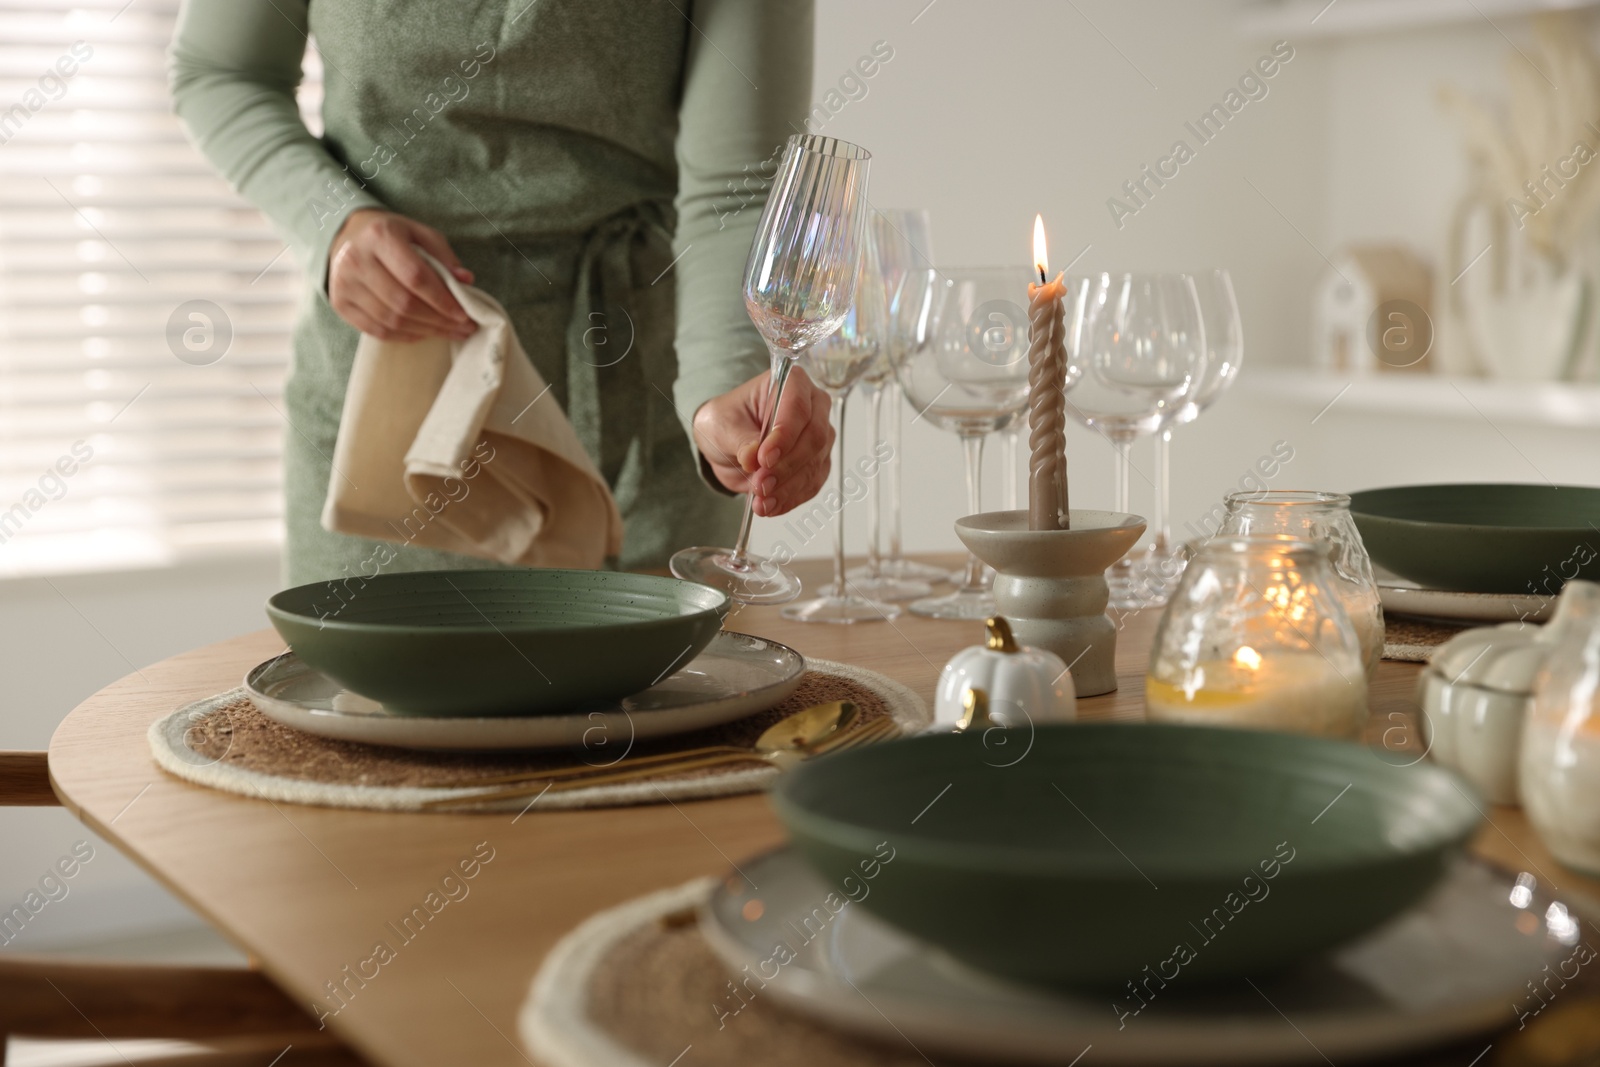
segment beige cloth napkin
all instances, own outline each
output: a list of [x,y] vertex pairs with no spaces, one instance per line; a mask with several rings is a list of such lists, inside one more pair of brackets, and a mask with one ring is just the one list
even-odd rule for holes
[[480,329],[464,342],[439,337],[416,343],[385,342],[363,334],[357,348],[332,461],[333,470],[321,522],[330,531],[433,548],[518,565],[593,569],[620,552],[623,529],[616,503],[561,408],[523,350],[503,308],[483,291],[458,283],[442,265],[423,254]]

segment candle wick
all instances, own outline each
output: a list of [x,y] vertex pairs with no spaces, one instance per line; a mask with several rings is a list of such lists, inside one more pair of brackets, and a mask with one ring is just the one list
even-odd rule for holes
[[1045,268],[1041,265],[1037,265],[1038,267],[1040,281],[1041,285],[1047,284]]

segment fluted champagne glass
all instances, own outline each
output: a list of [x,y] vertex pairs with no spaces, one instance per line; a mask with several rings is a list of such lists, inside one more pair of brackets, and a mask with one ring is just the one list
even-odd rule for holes
[[[771,373],[761,438],[770,434],[790,369],[800,354],[841,327],[854,302],[866,230],[869,153],[857,145],[815,134],[791,136],[775,175],[746,266],[743,290],[747,310],[770,350]],[[741,603],[776,604],[795,599],[801,590],[799,579],[779,562],[749,552],[755,493],[749,493],[735,548],[699,547],[683,549],[671,558],[671,570],[676,577],[720,588]]]
[[[930,344],[937,325],[939,306],[936,295],[940,280],[933,266],[930,212],[920,208],[875,208],[871,219],[891,306],[889,359],[893,370]],[[940,568],[904,558],[902,540],[902,500],[901,457],[903,412],[900,402],[903,390],[893,373],[887,379],[883,409],[887,435],[894,453],[886,466],[884,489],[878,500],[887,504],[888,549],[880,570],[885,578],[907,584],[882,588],[873,596],[902,598],[914,594],[915,584],[946,580],[948,574]]]
[[[893,364],[886,343],[880,347],[877,357],[860,379],[857,389],[870,403],[871,452],[881,460],[874,476],[867,482],[867,550],[865,562],[846,573],[853,591],[878,602],[911,600],[926,596],[931,592],[931,586],[925,581],[893,577],[888,572],[883,554],[881,533],[885,508],[885,483],[890,477],[891,468],[898,462],[898,451],[883,435],[885,407],[900,404],[900,391],[893,374]],[[888,450],[887,458],[881,458],[885,446]]]
[[877,362],[886,342],[888,304],[870,233],[863,245],[862,266],[854,304],[839,330],[801,352],[798,362],[816,384],[830,394],[832,419],[836,428],[835,491],[819,495],[820,509],[813,503],[811,514],[834,512],[834,579],[814,598],[785,605],[782,616],[799,621],[843,624],[889,620],[901,614],[898,607],[872,599],[845,577],[845,506],[852,501],[851,485],[857,489],[856,499],[862,499],[878,472],[864,466],[854,471],[848,469],[849,454],[845,446],[845,409],[850,391]]
[[[938,569],[906,559],[902,556],[900,483],[901,409],[902,391],[894,373],[896,365],[932,333],[935,273],[929,260],[929,220],[925,209],[874,209],[869,223],[883,287],[888,298],[888,337],[878,359],[862,377],[860,388],[871,404],[870,424],[874,451],[886,445],[889,455],[869,487],[867,561],[848,572],[854,590],[879,602],[913,600],[930,594],[929,580],[942,576]],[[881,535],[886,518],[889,529],[889,550],[885,557]]]

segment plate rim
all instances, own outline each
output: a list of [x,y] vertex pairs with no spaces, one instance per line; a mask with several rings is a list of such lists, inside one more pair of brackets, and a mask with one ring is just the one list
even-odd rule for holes
[[[1537,594],[1462,591],[1432,588],[1395,574],[1374,562],[1374,582],[1384,609],[1405,616],[1483,623],[1541,621],[1548,615],[1557,597],[1541,597]],[[1432,608],[1391,603],[1396,600],[1412,600],[1416,598],[1440,598]],[[1537,603],[1537,610],[1524,613],[1514,610],[1520,603]]]
[[[519,727],[534,729],[541,727],[553,733],[587,730],[614,720],[632,723],[634,714],[620,705],[636,693],[606,707],[573,713],[514,716],[415,716],[390,712],[356,713],[305,707],[265,691],[259,683],[262,675],[290,659],[299,670],[327,678],[290,649],[248,669],[241,686],[254,707],[268,718],[287,727],[330,739],[430,751],[528,751],[571,746],[571,741],[444,745],[419,741],[399,741],[389,738],[364,740],[311,727],[316,724],[408,724],[424,732],[516,731]],[[751,640],[786,654],[794,668],[781,678],[757,689],[727,694],[684,707],[637,712],[642,716],[684,714],[694,711],[771,695],[773,704],[786,698],[798,687],[809,666],[807,658],[793,647],[771,638],[720,629],[704,651],[679,669],[684,671],[727,639]],[[754,707],[711,722],[650,732],[647,737],[664,737],[742,718],[762,710]]]
[[[1379,1009],[1341,1009],[1313,1015],[1299,1014],[1292,1028],[1257,1030],[1251,1021],[1223,1014],[1211,1019],[1154,1019],[1139,1024],[1140,1040],[1120,1047],[1102,1046],[1103,1062],[1141,1064],[1157,1061],[1190,1064],[1317,1062],[1330,1056],[1363,1057],[1400,1054],[1493,1028],[1491,1013],[1505,1010],[1500,997],[1485,997],[1416,1015]],[[857,988],[861,1003],[833,996],[845,987],[814,969],[794,970],[789,962],[776,980],[766,982],[775,999],[819,1023],[868,1037],[928,1041],[951,1055],[983,1055],[998,1062],[1062,1065],[1081,1052],[1060,1045],[1069,1022],[1053,1032],[1006,1030],[1011,1043],[1002,1052],[995,1045],[997,1032],[1025,1017],[1023,1012],[1007,1013],[991,1024],[976,1013],[965,1015],[966,1025],[916,1000],[877,991],[871,1000]],[[731,878],[718,879],[696,909],[702,936],[722,964],[734,969],[753,963],[742,941],[719,921],[714,904],[726,891]],[[792,842],[762,852],[740,865],[747,871],[778,861],[806,866]],[[1083,1041],[1092,1045],[1121,1030],[1106,1023],[1081,1030]],[[1509,881],[1511,875],[1481,858],[1468,855],[1464,860]],[[1010,985],[1005,979],[973,971],[975,977]],[[889,926],[890,931],[911,942],[917,939]],[[1301,1030],[1309,1030],[1319,1040],[1315,1044]],[[981,1029],[971,1030],[971,1020],[979,1020]],[[887,1012],[896,1009],[897,1023]]]
[[[1517,608],[1519,604],[1538,601],[1537,597],[1525,597],[1520,594],[1477,593],[1398,586],[1379,582],[1378,587],[1379,598],[1386,612],[1404,616],[1442,619],[1458,622],[1499,623],[1540,622],[1546,619],[1556,598],[1548,598],[1533,611],[1523,612]],[[1426,605],[1418,602],[1418,598],[1441,598]]]

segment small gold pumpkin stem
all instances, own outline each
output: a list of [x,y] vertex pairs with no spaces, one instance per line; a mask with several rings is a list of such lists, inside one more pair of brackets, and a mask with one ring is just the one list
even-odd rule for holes
[[989,650],[1005,653],[1016,653],[1018,648],[1009,624],[1005,618],[997,615],[986,619],[986,629],[987,633],[986,646]]
[[975,726],[982,729],[988,728],[992,724],[989,715],[987,694],[983,689],[971,688],[966,691],[963,698],[964,713],[959,726],[959,731],[965,731]]

